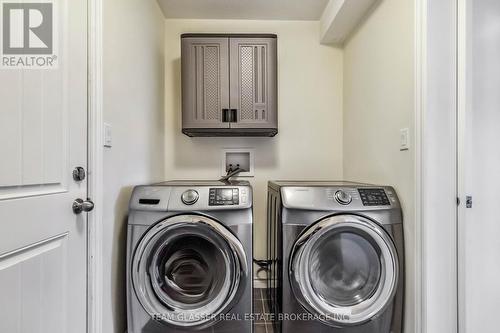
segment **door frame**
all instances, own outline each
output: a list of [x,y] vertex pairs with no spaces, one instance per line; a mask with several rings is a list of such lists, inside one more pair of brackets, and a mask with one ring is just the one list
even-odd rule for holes
[[[103,21],[102,0],[88,0],[88,163],[88,194],[95,203],[95,210],[88,215],[88,279],[87,332],[92,333],[102,333],[102,291],[103,287],[102,264],[102,254],[103,152],[103,99],[102,88],[103,84],[102,63],[103,50],[102,41]],[[415,210],[414,215],[416,223],[415,228],[415,313],[415,323],[414,328],[416,333],[427,333],[427,319],[425,314],[427,285],[426,274],[427,255],[426,251],[427,245],[425,237],[426,228],[430,227],[430,222],[423,219],[429,209],[424,203],[424,198],[435,189],[426,185],[436,180],[425,173],[426,166],[436,162],[424,155],[425,143],[429,138],[434,137],[440,133],[432,133],[426,126],[427,99],[428,91],[427,85],[429,78],[427,74],[427,62],[429,57],[427,35],[429,31],[428,13],[428,4],[430,0],[415,0],[415,42],[414,46],[415,64],[414,68],[415,78],[414,98],[415,118]],[[460,42],[464,32],[459,30],[458,71],[466,65],[463,61],[464,49]],[[459,29],[465,16],[464,0],[456,0],[459,5],[458,22],[457,29]],[[463,111],[463,100],[458,100],[458,109]],[[459,88],[463,78],[459,78]]]
[[[467,39],[468,22],[467,17],[468,0],[457,0],[457,71],[456,75],[457,85],[457,130],[456,134],[457,146],[457,184],[456,182],[457,196],[461,202],[465,202],[466,198],[465,183],[465,156],[466,146],[465,141],[467,105],[467,61],[468,63],[467,48],[468,44]],[[464,280],[465,272],[465,264],[464,259],[466,251],[464,237],[464,224],[466,221],[466,207],[463,203],[457,206],[457,221],[456,225],[457,241],[456,247],[457,261],[457,332],[466,332],[465,311],[465,293],[466,285]]]
[[103,24],[102,20],[103,14],[103,0],[88,0],[88,7],[88,90],[88,191],[88,195],[95,204],[94,210],[88,214],[87,243],[88,251],[87,256],[87,333],[102,333],[102,307],[103,299],[102,292],[103,288],[102,249],[103,195],[103,88],[103,76],[102,67],[103,49],[102,40]]
[[[462,143],[460,135],[460,127],[462,123],[464,103],[462,99],[463,79],[460,72],[465,65],[463,40],[465,11],[464,0],[444,0],[439,6],[434,0],[415,0],[415,169],[415,231],[416,287],[415,332],[424,333],[442,330],[452,333],[461,332],[460,292],[461,282],[459,278],[460,264],[458,260],[460,237],[458,224],[461,205],[457,201],[461,196],[459,180],[461,173],[457,156]],[[440,292],[439,297],[445,299],[449,307],[436,309],[430,296],[439,288],[444,286],[445,282],[449,288]],[[451,263],[441,272],[436,272],[438,261],[432,259],[437,250]],[[442,65],[446,58],[450,65],[440,73],[433,71],[437,64]],[[438,238],[443,231],[449,235],[445,240]],[[440,45],[436,42],[440,40],[449,41],[449,45]],[[432,94],[439,85],[440,95]],[[443,138],[443,134],[452,136],[448,141]],[[436,273],[444,273],[437,281]]]
[[425,96],[427,90],[426,81],[426,65],[427,41],[426,37],[427,33],[427,0],[415,0],[414,33],[414,103],[414,112],[415,132],[414,134],[415,146],[414,156],[415,160],[415,167],[414,171],[415,183],[414,193],[415,203],[414,219],[415,223],[415,287],[415,307],[414,314],[415,318],[414,329],[415,333],[426,333],[426,325],[423,307],[425,303],[426,287],[424,277],[425,257],[423,252],[424,246],[422,213],[423,205],[424,184],[423,180],[424,174],[423,172],[424,168],[422,154],[423,139],[424,107],[426,99]]

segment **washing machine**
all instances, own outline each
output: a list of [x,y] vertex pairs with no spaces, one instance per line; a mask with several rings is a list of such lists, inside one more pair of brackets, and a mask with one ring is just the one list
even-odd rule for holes
[[135,187],[130,202],[128,224],[127,281],[128,333],[221,332],[252,332],[252,231],[253,227],[252,204],[252,189],[248,182],[172,181],[159,184]]
[[392,187],[343,182],[275,181],[268,184],[268,257],[269,261],[268,288],[271,311],[275,320],[275,331],[282,332],[381,333],[402,333],[404,289],[404,249],[402,212],[396,192]]

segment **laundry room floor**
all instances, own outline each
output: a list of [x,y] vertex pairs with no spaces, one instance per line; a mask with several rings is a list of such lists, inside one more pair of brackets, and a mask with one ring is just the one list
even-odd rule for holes
[[274,333],[272,322],[268,320],[269,318],[269,307],[268,303],[267,292],[265,288],[254,288],[254,312],[256,316],[257,320],[255,320],[254,325],[254,333]]

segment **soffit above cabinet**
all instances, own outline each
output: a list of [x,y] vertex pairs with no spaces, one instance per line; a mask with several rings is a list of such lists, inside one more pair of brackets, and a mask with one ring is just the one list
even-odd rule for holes
[[353,32],[367,17],[371,12],[382,0],[330,0],[323,12],[320,22],[320,39],[322,44],[329,44],[342,45]]
[[272,20],[319,20],[329,0],[157,0],[166,18],[203,19],[239,19]]

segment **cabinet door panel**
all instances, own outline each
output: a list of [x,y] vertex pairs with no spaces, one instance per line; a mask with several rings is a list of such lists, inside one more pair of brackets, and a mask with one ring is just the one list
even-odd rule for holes
[[230,38],[230,82],[231,86],[230,97],[230,103],[231,109],[236,109],[237,118],[235,122],[231,123],[231,128],[277,128],[277,61],[276,38]]
[[222,109],[229,109],[229,63],[228,38],[182,38],[182,68],[183,128],[229,128],[229,123],[222,121]]

